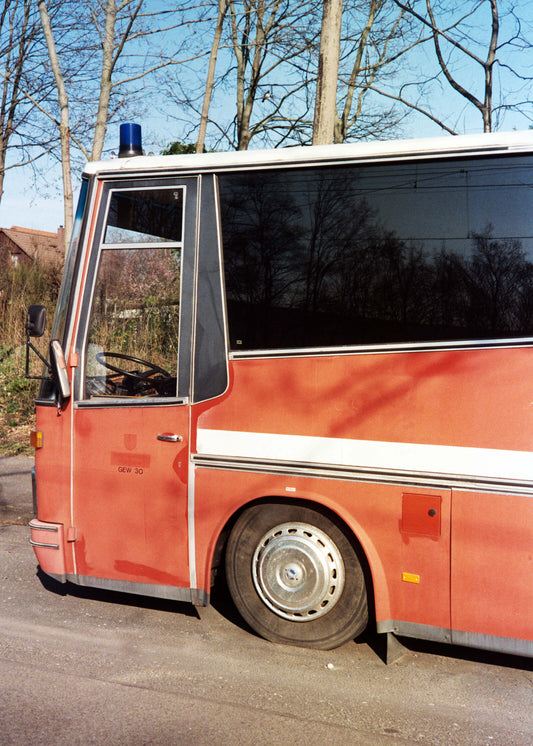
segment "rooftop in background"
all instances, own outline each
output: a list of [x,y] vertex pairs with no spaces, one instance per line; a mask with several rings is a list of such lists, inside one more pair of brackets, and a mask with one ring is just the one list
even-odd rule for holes
[[30,263],[36,262],[43,264],[58,266],[62,264],[64,258],[63,247],[63,227],[59,227],[57,233],[37,230],[16,226],[9,228],[0,228],[0,255],[8,255],[14,264],[25,262]]

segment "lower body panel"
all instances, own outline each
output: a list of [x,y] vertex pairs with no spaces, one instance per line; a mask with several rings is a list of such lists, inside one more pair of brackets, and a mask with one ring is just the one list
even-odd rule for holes
[[377,633],[394,633],[394,635],[419,639],[481,649],[497,652],[528,657],[533,657],[533,641],[493,636],[484,634],[445,629],[407,622],[392,620],[377,622]]
[[45,523],[34,517],[29,524],[31,532],[30,543],[33,548],[42,571],[57,581],[64,583],[68,581],[77,585],[152,597],[191,603],[197,606],[207,606],[209,602],[209,594],[203,590],[164,585],[79,575],[66,572],[66,567],[64,549],[64,528],[62,524]]

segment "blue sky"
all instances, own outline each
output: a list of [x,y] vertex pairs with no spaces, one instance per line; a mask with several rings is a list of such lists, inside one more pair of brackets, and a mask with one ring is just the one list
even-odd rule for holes
[[58,227],[63,224],[63,203],[60,195],[56,198],[52,197],[45,199],[36,195],[27,195],[27,185],[25,176],[22,172],[17,175],[10,174],[6,181],[6,190],[0,205],[0,226],[6,228],[17,226],[56,232]]

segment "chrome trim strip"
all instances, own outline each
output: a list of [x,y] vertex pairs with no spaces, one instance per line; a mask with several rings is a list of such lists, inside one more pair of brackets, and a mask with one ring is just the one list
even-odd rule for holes
[[517,338],[502,338],[478,340],[460,340],[445,342],[409,342],[394,344],[381,344],[322,347],[315,348],[263,349],[240,351],[233,350],[229,354],[229,360],[262,358],[297,357],[312,357],[332,355],[379,354],[404,353],[411,352],[415,353],[444,351],[492,349],[497,348],[519,348],[533,346],[533,337],[519,337]]
[[62,584],[66,583],[66,575],[64,574],[49,573],[45,573],[47,576]]
[[190,399],[186,398],[167,397],[169,398],[159,397],[147,398],[141,397],[111,397],[107,398],[101,397],[96,397],[86,400],[82,400],[74,402],[74,409],[93,408],[104,408],[121,406],[122,407],[142,407],[187,405]]
[[37,516],[38,512],[37,484],[36,477],[36,473],[35,466],[32,466],[31,471],[32,496],[32,506],[35,516]]
[[[198,287],[201,213],[202,205],[202,178],[200,174],[197,180],[196,201],[196,213],[194,243],[193,276],[194,282],[192,299],[191,330],[190,348],[191,352],[189,368],[189,395],[194,396],[196,352],[196,342],[198,303]],[[189,408],[188,429],[188,439],[187,448],[189,456],[188,464],[187,493],[187,552],[189,567],[189,582],[191,590],[197,586],[196,560],[195,515],[195,467],[190,458],[191,446],[193,435],[192,431],[191,412]],[[190,601],[197,597],[191,594]]]
[[189,580],[191,588],[195,588],[197,584],[196,549],[195,532],[195,478],[196,468],[194,463],[189,459],[188,469],[187,502],[188,526],[188,548],[189,570]]
[[409,471],[398,471],[385,469],[373,470],[355,467],[338,467],[325,464],[317,464],[260,460],[251,460],[243,458],[230,458],[192,454],[192,462],[200,468],[221,469],[228,471],[240,471],[339,480],[357,481],[371,483],[407,485],[438,489],[459,489],[467,491],[533,496],[533,483],[524,482],[465,477],[460,475],[444,474]]
[[30,545],[34,547],[47,548],[57,550],[61,549],[59,545],[40,542],[36,542],[30,538]]
[[[108,251],[119,251],[134,246],[134,250],[150,249],[183,249],[183,242],[175,241],[152,241],[138,242],[126,241],[122,243],[106,243],[102,240],[102,248]],[[130,191],[135,191],[135,187],[122,189],[114,189],[110,190],[111,197],[115,191],[125,192]],[[147,191],[157,189],[158,187],[148,187],[142,190]]]
[[[75,429],[74,420],[74,416],[77,404],[73,403],[70,408],[70,436],[69,440],[70,450],[70,463],[69,486],[69,502],[71,526],[76,527],[75,516],[75,497],[74,482],[75,468],[77,467],[76,458],[76,452],[74,438]],[[72,542],[68,550],[72,558],[73,568],[74,573],[77,573],[77,559],[76,542]],[[72,391],[76,393],[78,386],[79,367],[77,368],[72,368]]]
[[385,620],[377,623],[377,633],[384,633],[393,632],[395,635],[439,642],[443,642],[468,647],[483,649],[495,652],[524,656],[533,657],[533,640],[526,640],[494,636],[480,633],[466,632],[395,620]]
[[66,579],[77,585],[111,591],[115,591],[170,600],[192,603],[198,606],[208,606],[210,598],[208,593],[203,590],[138,582],[70,574],[66,574]]

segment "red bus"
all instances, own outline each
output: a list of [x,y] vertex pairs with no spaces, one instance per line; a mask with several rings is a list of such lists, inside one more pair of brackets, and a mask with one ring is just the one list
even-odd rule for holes
[[[37,517],[31,521],[31,542],[42,570],[59,581],[208,605],[215,578],[224,576],[238,611],[254,631],[271,641],[328,650],[358,636],[370,622],[376,631],[533,656],[533,132],[264,151],[158,157],[132,155],[86,166],[72,240],[51,335],[50,363],[37,400],[37,425],[34,433]],[[43,334],[43,312],[37,305],[28,314],[28,337]]]

